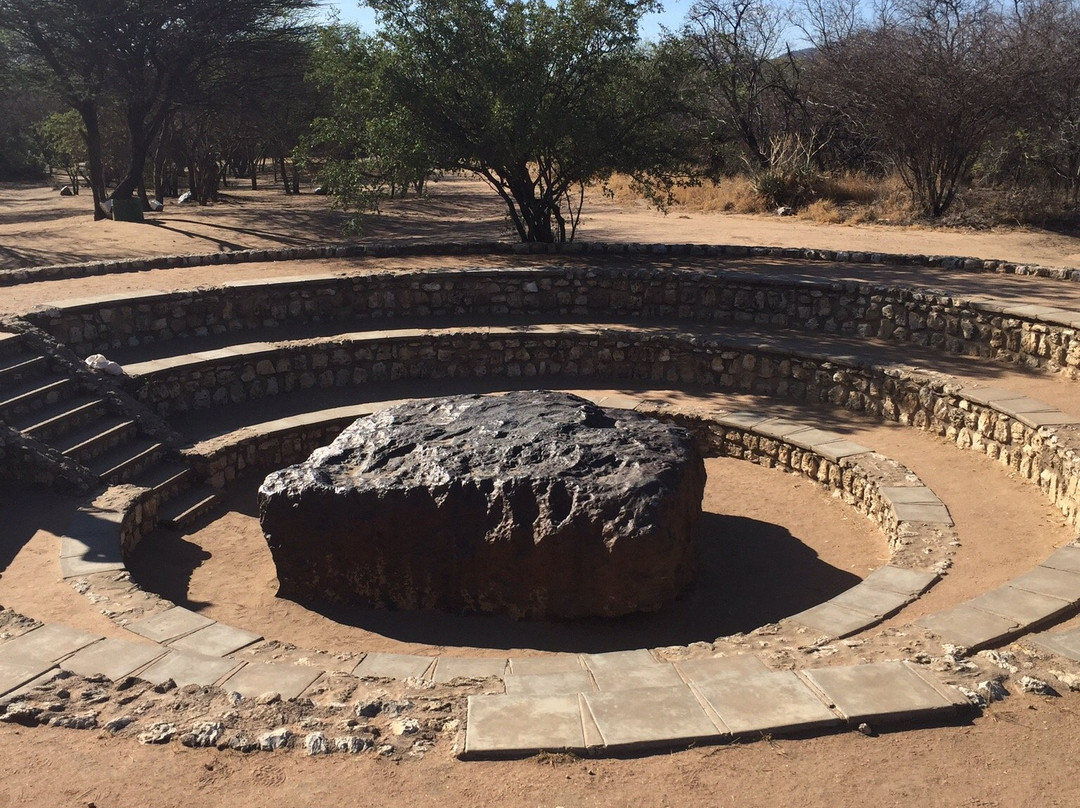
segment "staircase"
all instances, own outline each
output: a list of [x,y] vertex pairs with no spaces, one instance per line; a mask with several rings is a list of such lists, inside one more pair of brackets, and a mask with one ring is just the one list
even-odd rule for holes
[[159,497],[159,523],[168,527],[185,528],[220,503],[220,495],[197,476],[166,444],[150,435],[109,396],[96,392],[81,382],[78,375],[60,359],[37,352],[21,334],[0,334],[0,420],[26,437],[45,445],[87,470],[103,487],[125,483],[153,490]]

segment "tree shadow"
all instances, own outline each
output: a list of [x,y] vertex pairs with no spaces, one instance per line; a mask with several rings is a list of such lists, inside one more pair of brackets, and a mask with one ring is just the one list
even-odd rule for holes
[[197,612],[210,604],[204,601],[194,601],[189,598],[191,577],[195,571],[212,558],[212,554],[193,542],[186,540],[183,534],[173,529],[159,528],[143,538],[134,551],[126,560],[126,565],[131,575],[132,581],[146,591],[153,592],[179,605]]
[[658,612],[611,619],[589,619],[574,621],[519,621],[499,616],[400,611],[304,601],[300,604],[334,621],[405,642],[432,645],[507,649],[522,648],[568,652],[600,652],[691,643],[751,630],[813,606],[859,583],[859,577],[821,561],[815,552],[782,526],[743,517],[704,513],[697,534],[698,569],[695,580],[679,598]]
[[77,506],[76,500],[46,489],[17,486],[6,487],[0,494],[0,512],[4,513],[3,526],[0,530],[0,572],[6,571],[19,552],[41,530],[57,535],[61,535],[76,512]]

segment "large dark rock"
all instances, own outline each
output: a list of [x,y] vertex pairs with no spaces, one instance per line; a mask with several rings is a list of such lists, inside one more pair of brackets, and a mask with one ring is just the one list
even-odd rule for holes
[[523,618],[609,616],[658,609],[682,590],[692,575],[691,533],[700,514],[705,475],[702,458],[686,431],[632,412],[604,410],[576,396],[547,392],[514,392],[500,397],[460,396],[407,403],[358,420],[304,463],[268,475],[260,490],[260,519],[276,564],[281,596],[420,609],[506,613]]

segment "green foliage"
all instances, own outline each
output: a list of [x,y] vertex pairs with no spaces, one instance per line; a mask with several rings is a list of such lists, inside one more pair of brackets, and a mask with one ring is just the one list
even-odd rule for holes
[[378,204],[380,183],[391,186],[432,168],[475,172],[490,184],[506,204],[511,224],[522,241],[561,241],[573,238],[579,220],[583,186],[620,172],[630,174],[661,199],[689,153],[688,127],[679,125],[688,66],[683,53],[675,48],[642,49],[636,27],[642,14],[653,7],[651,0],[559,0],[554,5],[540,0],[372,0],[380,22],[378,40],[366,40],[348,32],[323,43],[328,60],[319,72],[335,89],[336,121],[320,123],[316,141],[325,152],[333,146],[338,159],[355,160],[353,167],[339,165],[328,172],[341,199],[348,204]]
[[80,116],[74,110],[61,113],[55,113],[37,124],[35,129],[43,157],[52,168],[59,168],[67,174],[69,182],[77,194],[80,187],[82,176],[80,168],[87,159],[85,136]]

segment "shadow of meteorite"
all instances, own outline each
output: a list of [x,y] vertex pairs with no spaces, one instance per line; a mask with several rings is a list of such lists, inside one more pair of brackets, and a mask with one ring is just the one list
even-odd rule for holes
[[435,645],[590,653],[692,643],[750,630],[811,607],[859,583],[859,577],[821,561],[814,550],[795,538],[785,527],[743,517],[704,513],[697,534],[698,564],[695,580],[680,597],[658,612],[611,619],[600,618],[569,621],[521,621],[495,615],[454,615],[445,613],[394,610],[297,600],[305,607],[339,623],[360,628],[405,642]]

